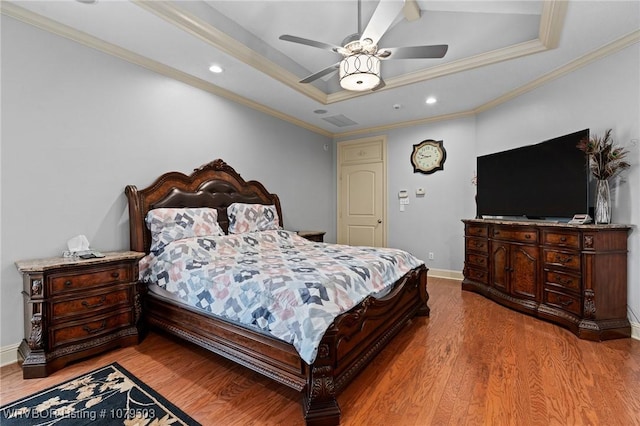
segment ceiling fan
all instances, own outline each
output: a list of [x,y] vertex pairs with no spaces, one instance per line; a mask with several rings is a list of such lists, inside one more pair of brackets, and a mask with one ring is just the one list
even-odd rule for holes
[[358,0],[358,32],[348,36],[343,40],[341,46],[285,34],[280,36],[281,40],[297,43],[335,52],[343,56],[342,60],[302,79],[299,83],[308,83],[339,70],[340,86],[347,90],[355,91],[378,90],[386,85],[380,75],[380,61],[391,59],[410,59],[443,58],[448,49],[448,45],[436,45],[384,48],[378,47],[377,43],[388,29],[403,8],[415,18],[416,9],[419,17],[419,10],[414,0],[381,0],[364,30],[361,30],[361,0]]

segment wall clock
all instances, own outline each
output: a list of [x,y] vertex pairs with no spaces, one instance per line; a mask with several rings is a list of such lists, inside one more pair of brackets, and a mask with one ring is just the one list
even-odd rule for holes
[[446,151],[443,145],[443,140],[437,141],[429,139],[413,145],[413,151],[411,155],[411,162],[414,169],[414,173],[419,173],[430,174],[443,169],[446,158]]

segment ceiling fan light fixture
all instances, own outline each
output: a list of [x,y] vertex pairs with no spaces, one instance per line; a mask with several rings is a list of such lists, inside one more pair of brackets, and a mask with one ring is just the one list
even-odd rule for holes
[[355,91],[364,91],[373,89],[379,85],[381,80],[380,75],[380,59],[376,56],[364,53],[357,53],[346,57],[341,61],[339,70],[340,82],[341,87],[346,90]]

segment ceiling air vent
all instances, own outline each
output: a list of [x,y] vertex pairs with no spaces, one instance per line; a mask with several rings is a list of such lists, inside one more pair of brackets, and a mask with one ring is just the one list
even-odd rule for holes
[[328,117],[323,117],[322,119],[338,127],[344,127],[359,124],[341,114],[337,115]]

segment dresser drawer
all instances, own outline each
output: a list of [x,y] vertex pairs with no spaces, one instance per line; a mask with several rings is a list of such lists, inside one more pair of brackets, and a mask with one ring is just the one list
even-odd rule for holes
[[554,250],[544,249],[544,261],[546,265],[551,265],[558,266],[579,271],[581,264],[580,258],[580,254],[575,252],[563,252]]
[[479,255],[471,253],[467,255],[467,262],[469,266],[472,266],[482,268],[487,268],[487,256]]
[[486,225],[467,225],[466,228],[466,235],[468,236],[487,237],[488,235],[488,226]]
[[108,284],[126,283],[132,281],[130,268],[122,265],[115,265],[111,267],[107,267],[90,269],[84,269],[74,272],[52,275],[49,278],[51,287],[51,296],[55,295],[59,293],[81,289],[85,290],[91,287],[101,286]]
[[52,319],[56,320],[76,315],[99,313],[104,310],[111,310],[120,305],[130,306],[133,302],[131,300],[129,288],[121,288],[121,289],[100,294],[90,295],[74,299],[66,299],[62,301],[52,303]]
[[488,284],[488,272],[485,268],[485,270],[467,267],[464,273],[465,278],[485,284]]
[[488,253],[488,240],[479,238],[473,238],[467,237],[465,241],[467,251],[473,251],[481,253]]
[[543,303],[550,306],[556,307],[579,316],[580,316],[582,311],[580,297],[578,296],[558,291],[557,290],[545,287],[543,297]]
[[101,316],[97,316],[87,321],[75,321],[61,324],[50,328],[50,348],[53,349],[59,346],[87,339],[92,339],[102,335],[111,333],[118,329],[127,327],[133,325],[134,321],[133,312],[131,308],[123,311]]
[[538,232],[534,229],[530,229],[526,228],[522,229],[502,228],[493,228],[491,235],[494,239],[505,240],[512,242],[537,243],[538,239]]
[[555,285],[562,288],[577,292],[580,292],[581,288],[581,276],[562,272],[550,270],[545,270],[545,283]]
[[543,244],[546,245],[576,249],[580,249],[580,234],[576,232],[569,232],[571,231],[562,232],[545,230],[543,233]]

